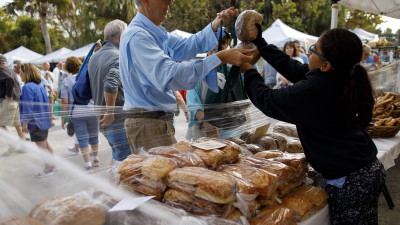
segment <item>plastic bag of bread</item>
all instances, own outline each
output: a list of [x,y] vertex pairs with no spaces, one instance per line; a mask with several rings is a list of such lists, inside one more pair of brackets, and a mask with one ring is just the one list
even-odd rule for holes
[[269,133],[265,135],[272,137],[272,138],[275,139],[275,140],[277,144],[277,148],[282,151],[284,152],[287,151],[287,139],[284,134],[283,136],[282,134],[273,132],[274,133]]
[[241,147],[246,149],[252,153],[255,154],[259,152],[264,151],[264,149],[258,145],[254,144],[242,144]]
[[261,158],[265,159],[278,158],[284,156],[284,152],[283,152],[279,150],[267,150],[265,151],[264,151],[254,154],[254,158]]
[[186,141],[180,141],[171,146],[177,149],[182,153],[191,152],[194,150],[194,147],[192,146],[190,142]]
[[250,143],[258,145],[265,150],[269,150],[278,149],[278,147],[276,141],[272,137],[266,136],[264,136],[262,137],[254,140]]
[[230,141],[231,141],[239,145],[245,144],[245,141],[237,137],[230,137],[226,139]]
[[282,157],[278,157],[270,159],[270,160],[277,161],[292,167],[297,171],[297,176],[299,176],[304,175],[307,171],[308,162],[307,161],[305,157],[304,153],[285,153]]
[[182,152],[177,148],[170,146],[159,146],[161,147],[157,147],[149,149],[148,154],[153,155],[160,155],[169,158],[174,159],[176,162],[178,167],[206,167],[204,163],[199,156],[193,153],[189,152]]
[[177,163],[172,159],[167,158],[162,156],[150,155],[130,155],[122,162],[118,168],[118,173],[120,176],[119,181],[133,190],[145,195],[154,195],[156,200],[161,200],[164,192],[166,188],[166,177],[168,173],[177,167]]
[[199,167],[186,167],[182,168],[178,168],[170,172],[167,178],[167,184],[169,188],[177,190],[190,195],[191,196],[209,201],[210,202],[222,204],[232,203],[236,201],[235,190],[236,183],[234,179],[230,176],[223,173],[218,172],[206,169]]
[[260,211],[259,214],[250,221],[250,225],[273,225],[277,224],[284,225],[295,225],[296,223],[296,215],[293,210],[290,209],[281,205],[277,205],[275,206],[266,208]]
[[239,155],[241,154],[241,150],[240,146],[233,142],[226,140],[216,140],[218,139],[203,137],[205,138],[200,138],[195,141],[194,143],[199,143],[209,141],[213,141],[222,143],[226,145],[226,146],[221,148],[208,150],[197,148],[193,151],[193,153],[199,156],[208,168],[214,170],[221,165],[234,163],[235,162],[239,159]]
[[10,217],[0,218],[0,225],[44,225],[42,222],[34,218],[27,216],[14,216]]
[[30,212],[30,216],[38,220],[47,225],[57,225],[61,224],[68,225],[103,225],[105,221],[106,213],[100,207],[93,203],[84,200],[79,198],[68,196],[59,196],[44,201],[36,205]]
[[282,163],[265,159],[259,158],[246,157],[240,159],[240,164],[254,167],[262,169],[267,171],[277,176],[278,184],[277,190],[278,194],[278,197],[282,197],[295,187],[299,185],[302,182],[297,180],[299,179],[295,179],[297,174],[295,169]]
[[298,135],[296,126],[293,124],[282,122],[277,122],[273,128],[274,133],[275,132],[284,134],[293,137],[297,137],[298,139]]
[[277,196],[277,189],[280,184],[277,175],[276,175],[265,170],[250,166],[246,165],[227,165],[218,170],[221,172],[227,173],[233,176],[241,179],[253,185],[259,193],[261,198],[269,199]]
[[251,138],[254,134],[255,131],[253,130],[248,130],[244,132],[243,132],[240,137],[240,139],[246,142],[247,144],[248,142],[248,140],[251,139]]
[[293,190],[291,194],[296,195],[303,196],[307,198],[313,203],[315,210],[319,210],[323,208],[328,202],[329,195],[322,189],[309,185],[305,185],[297,188]]
[[287,143],[287,145],[286,152],[293,153],[304,153],[303,148],[299,139],[295,138],[288,138]]
[[246,10],[241,13],[240,14],[237,19],[235,25],[235,29],[238,39],[242,41],[252,41],[256,39],[258,31],[257,27],[255,25],[256,23],[261,24],[263,18],[262,15],[254,10]]
[[232,206],[231,204],[221,204],[212,202],[199,198],[193,196],[183,192],[176,190],[172,189],[168,189],[164,196],[164,201],[165,203],[174,207],[182,209],[190,213],[197,215],[206,215],[211,216],[209,215],[225,216],[228,214],[229,210]]

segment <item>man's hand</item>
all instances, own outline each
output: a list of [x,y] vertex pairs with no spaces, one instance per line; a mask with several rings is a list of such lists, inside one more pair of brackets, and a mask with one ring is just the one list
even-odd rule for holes
[[257,52],[257,50],[255,49],[239,49],[233,48],[235,49],[229,49],[221,51],[217,53],[216,53],[222,62],[222,64],[228,63],[234,65],[239,66],[244,63],[247,62],[251,63],[253,60],[253,56],[251,55]]
[[97,52],[102,46],[101,41],[100,43],[100,39],[96,42],[97,44],[98,45],[94,48],[94,52]]
[[206,133],[207,137],[213,137],[218,138],[220,137],[220,133],[218,127],[213,126],[209,123],[204,121],[203,124],[204,129]]
[[233,7],[231,7],[229,8],[224,10],[217,14],[217,16],[212,23],[212,28],[214,32],[217,32],[218,28],[220,26],[221,20],[223,23],[223,25],[225,25],[229,23],[235,16],[238,16],[238,10]]
[[100,126],[103,128],[105,128],[111,125],[114,121],[115,120],[114,115],[113,113],[105,112],[107,113],[103,115],[105,116],[98,122],[100,122]]

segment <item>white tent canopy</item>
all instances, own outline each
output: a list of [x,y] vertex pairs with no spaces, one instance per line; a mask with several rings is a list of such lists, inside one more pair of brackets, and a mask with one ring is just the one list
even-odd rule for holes
[[4,54],[4,55],[7,59],[7,65],[10,66],[12,65],[14,60],[20,60],[23,62],[27,62],[43,56],[43,55],[40,54],[26,48],[22,46],[19,47],[9,52]]
[[306,34],[296,30],[290,27],[284,23],[279,19],[277,19],[271,26],[264,31],[263,30],[262,36],[269,44],[273,44],[280,48],[283,47],[284,43],[288,41],[299,40],[303,45],[306,48],[311,45],[315,43],[318,39],[318,37]]
[[36,59],[28,61],[28,62],[32,63],[36,65],[41,65],[45,62],[53,63],[57,63],[59,61],[55,61],[55,59],[72,51],[73,50],[71,50],[67,48],[60,48],[62,49],[58,49],[58,50],[46,55]]
[[348,7],[365,11],[376,14],[400,19],[400,0],[339,0],[338,3]]
[[369,42],[374,42],[379,41],[379,35],[368,32],[360,28],[356,28],[353,30],[350,29],[350,31],[356,34],[362,41],[367,40]]
[[65,62],[67,58],[71,56],[80,57],[86,57],[86,55],[87,55],[94,44],[95,43],[92,43],[77,49],[69,52],[60,56],[57,57],[53,59],[55,63],[56,62]]

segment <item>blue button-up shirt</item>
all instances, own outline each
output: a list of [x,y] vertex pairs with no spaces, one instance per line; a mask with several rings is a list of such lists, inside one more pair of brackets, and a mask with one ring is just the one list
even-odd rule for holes
[[218,42],[215,36],[210,24],[204,29],[188,38],[183,38],[179,36],[168,33],[162,26],[157,26],[142,14],[139,11],[121,37],[120,48],[120,70],[125,98],[124,111],[137,107],[149,110],[162,110],[168,112],[174,112],[176,109],[176,99],[173,92],[175,90],[187,90],[192,89],[196,86],[197,82],[204,79],[211,88],[218,90],[216,72],[208,74],[221,63],[220,59],[214,54],[204,59],[187,61],[183,61],[195,57],[197,53],[204,53],[214,49]]

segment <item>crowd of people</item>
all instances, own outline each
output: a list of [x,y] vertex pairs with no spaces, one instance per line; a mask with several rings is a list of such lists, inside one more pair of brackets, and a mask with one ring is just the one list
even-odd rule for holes
[[[89,60],[88,69],[92,101],[87,105],[75,105],[72,89],[83,60],[76,57],[69,57],[64,64],[59,63],[51,74],[48,63],[43,64],[41,71],[31,63],[16,63],[23,84],[20,83],[16,74],[7,67],[5,56],[0,56],[0,81],[1,115],[10,115],[5,122],[0,118],[2,128],[14,125],[21,139],[25,140],[24,133],[29,132],[31,141],[48,152],[54,152],[47,140],[49,129],[54,125],[52,111],[53,99],[61,98],[63,127],[72,120],[75,130],[73,151],[81,151],[88,172],[100,164],[98,156],[99,130],[110,144],[113,161],[121,161],[131,154],[138,154],[153,147],[175,144],[174,114],[178,104],[196,130],[189,137],[195,139],[202,136],[225,137],[228,131],[206,121],[207,113],[202,107],[186,109],[185,103],[179,91],[188,89],[187,100],[189,105],[214,104],[207,96],[217,95],[230,85],[226,83],[230,71],[236,70],[239,84],[230,90],[247,98],[267,116],[296,125],[307,160],[315,170],[322,174],[327,184],[325,189],[329,194],[330,217],[332,224],[377,224],[377,203],[385,178],[383,167],[376,157],[377,148],[365,130],[371,119],[374,100],[366,69],[360,63],[370,60],[369,51],[355,34],[343,29],[333,29],[326,32],[309,48],[309,58],[298,41],[284,43],[283,51],[269,44],[262,38],[260,25],[256,24],[258,31],[257,39],[253,41],[258,50],[247,50],[228,47],[230,33],[219,28],[221,24],[228,24],[239,12],[232,7],[221,12],[202,30],[186,39],[169,33],[160,25],[166,20],[169,7],[174,1],[157,1],[135,0],[138,12],[129,25],[119,20],[109,21],[104,30],[104,42]],[[43,171],[36,175],[41,177],[53,174],[54,166],[51,162],[46,162]],[[265,62],[260,74],[254,66],[258,58],[254,57],[256,52],[260,53]],[[207,58],[190,60],[198,54],[208,52]],[[221,51],[215,50],[221,35]],[[90,157],[89,144],[94,158]]]

